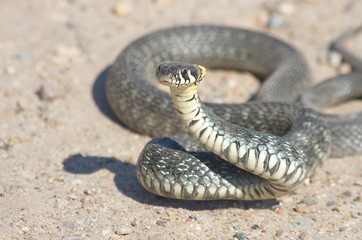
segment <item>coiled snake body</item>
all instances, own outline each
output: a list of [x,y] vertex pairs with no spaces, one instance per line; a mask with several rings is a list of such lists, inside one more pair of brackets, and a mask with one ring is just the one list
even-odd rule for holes
[[[234,28],[202,25],[167,29],[147,35],[131,43],[120,55],[111,68],[106,83],[107,98],[111,107],[121,122],[134,131],[154,137],[160,137],[149,142],[140,155],[137,168],[137,175],[140,182],[146,189],[158,195],[175,198],[204,200],[213,199],[241,199],[245,200],[274,198],[295,190],[307,177],[311,176],[328,156],[340,156],[362,153],[362,118],[360,113],[340,117],[321,114],[304,106],[300,103],[293,103],[309,85],[311,77],[308,67],[300,53],[294,48],[284,42],[261,33]],[[202,104],[197,94],[197,88],[206,73],[204,67],[180,62],[196,63],[215,68],[234,69],[253,73],[265,81],[254,98],[258,101],[241,104]],[[351,81],[344,81],[355,92],[346,96],[362,95],[361,72]],[[155,68],[158,81],[170,87],[174,105],[169,95],[155,87],[153,83]],[[317,101],[314,94],[306,94],[303,98],[309,105]],[[185,135],[187,131],[184,124],[195,138]]]

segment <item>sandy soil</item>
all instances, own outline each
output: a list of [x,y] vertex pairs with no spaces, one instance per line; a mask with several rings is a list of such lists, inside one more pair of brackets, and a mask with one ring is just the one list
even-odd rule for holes
[[[178,1],[166,0],[112,0],[108,1],[86,0],[65,0],[53,1],[31,0],[2,0],[0,10],[0,214],[0,239],[65,239],[69,240],[102,239],[191,239],[361,239],[362,213],[362,156],[330,159],[318,173],[295,193],[275,200],[250,202],[228,201],[195,202],[166,199],[149,194],[138,184],[135,173],[135,166],[139,153],[149,138],[135,134],[119,125],[108,109],[104,96],[103,87],[106,71],[122,48],[141,35],[168,26],[183,24],[210,23],[243,27],[269,32],[295,45],[304,53],[313,71],[316,82],[334,75],[345,68],[333,68],[326,60],[328,43],[344,31],[361,23],[362,0],[317,0],[283,1],[247,1],[227,0],[223,1],[191,0]],[[237,101],[243,98],[239,96],[222,96],[231,89],[227,89],[216,95],[210,90],[204,90],[206,95],[219,101]],[[353,46],[362,46],[362,40],[360,36],[357,41]],[[358,102],[352,106],[361,109],[362,103]],[[235,88],[234,82],[227,87]]]

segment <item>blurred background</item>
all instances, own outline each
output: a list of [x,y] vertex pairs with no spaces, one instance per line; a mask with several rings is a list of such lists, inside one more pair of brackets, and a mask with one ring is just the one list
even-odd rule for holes
[[[205,23],[253,29],[271,34],[296,46],[305,56],[312,70],[315,82],[349,71],[350,67],[335,59],[331,62],[327,59],[329,43],[345,31],[361,24],[362,0],[229,0],[221,1],[199,0],[59,0],[55,1],[33,0],[2,0],[0,6],[0,239],[237,239],[361,239],[360,233],[362,206],[361,158],[331,159],[312,180],[293,194],[274,201],[240,202],[188,202],[159,198],[147,193],[138,183],[135,174],[135,166],[139,153],[149,138],[134,133],[119,125],[110,112],[104,99],[103,86],[108,67],[124,47],[137,38],[147,33],[171,26]],[[237,102],[247,99],[248,94],[258,88],[258,82],[250,76],[229,71],[211,71],[210,78],[220,79],[202,89],[203,97],[209,101],[226,102]],[[346,47],[362,56],[362,35],[347,41]],[[361,109],[361,102],[357,101],[346,108]],[[226,87],[222,89],[217,84],[221,81],[227,81]]]

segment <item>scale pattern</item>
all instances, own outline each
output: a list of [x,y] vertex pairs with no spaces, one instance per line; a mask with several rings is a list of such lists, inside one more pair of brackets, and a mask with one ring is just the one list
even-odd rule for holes
[[[340,117],[324,115],[304,107],[301,103],[291,103],[298,99],[311,82],[310,72],[306,63],[301,54],[293,47],[277,39],[258,32],[226,27],[201,25],[166,29],[145,36],[131,43],[120,55],[110,69],[106,84],[106,92],[109,104],[121,122],[133,131],[155,137],[164,137],[153,140],[146,145],[140,156],[137,168],[138,179],[147,190],[162,196],[187,199],[259,199],[272,198],[291,192],[306,178],[312,175],[327,156],[343,156],[362,152],[361,137],[354,136],[362,131],[362,121],[359,115],[351,121]],[[233,69],[251,72],[264,82],[255,97],[257,101],[241,104],[223,104],[205,103],[202,108],[220,125],[227,129],[229,148],[220,158],[190,137],[185,135],[188,131],[180,119],[169,95],[155,87],[154,72],[160,63],[167,60],[195,63],[214,68]],[[240,146],[248,146],[244,149],[246,157],[229,162],[223,160],[230,159],[236,150],[240,152]],[[343,120],[352,123],[355,133],[343,138],[338,137],[345,133]],[[253,158],[254,168],[248,167],[247,159]],[[342,141],[353,138],[358,140],[346,144]],[[237,144],[240,136],[248,141]],[[263,157],[263,167],[257,161]],[[298,180],[287,182],[298,175]],[[278,169],[286,169],[280,175]],[[243,165],[241,170],[234,165]],[[274,174],[278,175],[279,179],[273,179]],[[172,135],[182,135],[177,138]]]

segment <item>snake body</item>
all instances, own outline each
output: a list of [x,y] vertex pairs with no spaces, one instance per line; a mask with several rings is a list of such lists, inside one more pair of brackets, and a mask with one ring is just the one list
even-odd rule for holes
[[[106,84],[106,92],[109,104],[121,122],[134,131],[154,137],[163,137],[151,141],[146,145],[139,158],[137,169],[137,175],[140,182],[146,189],[158,195],[175,198],[204,200],[209,199],[259,199],[274,198],[295,190],[307,177],[311,176],[328,156],[337,156],[360,153],[362,149],[362,139],[358,134],[362,132],[362,121],[360,114],[346,120],[354,126],[354,134],[343,138],[333,135],[332,128],[338,127],[343,133],[346,126],[341,117],[323,115],[303,106],[299,103],[293,103],[309,85],[311,80],[309,69],[301,54],[293,47],[275,38],[257,32],[227,27],[201,25],[195,26],[170,28],[147,35],[131,43],[120,55],[110,69]],[[202,68],[178,63],[157,67],[165,61],[187,62],[201,64],[208,67],[249,71],[264,81],[255,97],[258,101],[241,104],[221,104],[208,103],[202,104],[197,95],[197,87],[191,79],[203,79]],[[178,111],[176,111],[170,96],[156,87],[152,82],[156,67],[159,80],[167,76],[177,82],[187,79],[192,85],[179,88],[171,86],[172,96]],[[187,128],[204,146],[200,144],[193,138],[186,136]],[[337,141],[345,141],[350,137],[357,139],[347,144]],[[340,144],[351,150],[346,152]],[[182,74],[180,69],[186,69],[187,73]],[[356,85],[360,87],[360,81],[356,81]],[[164,136],[181,135],[177,137]]]

